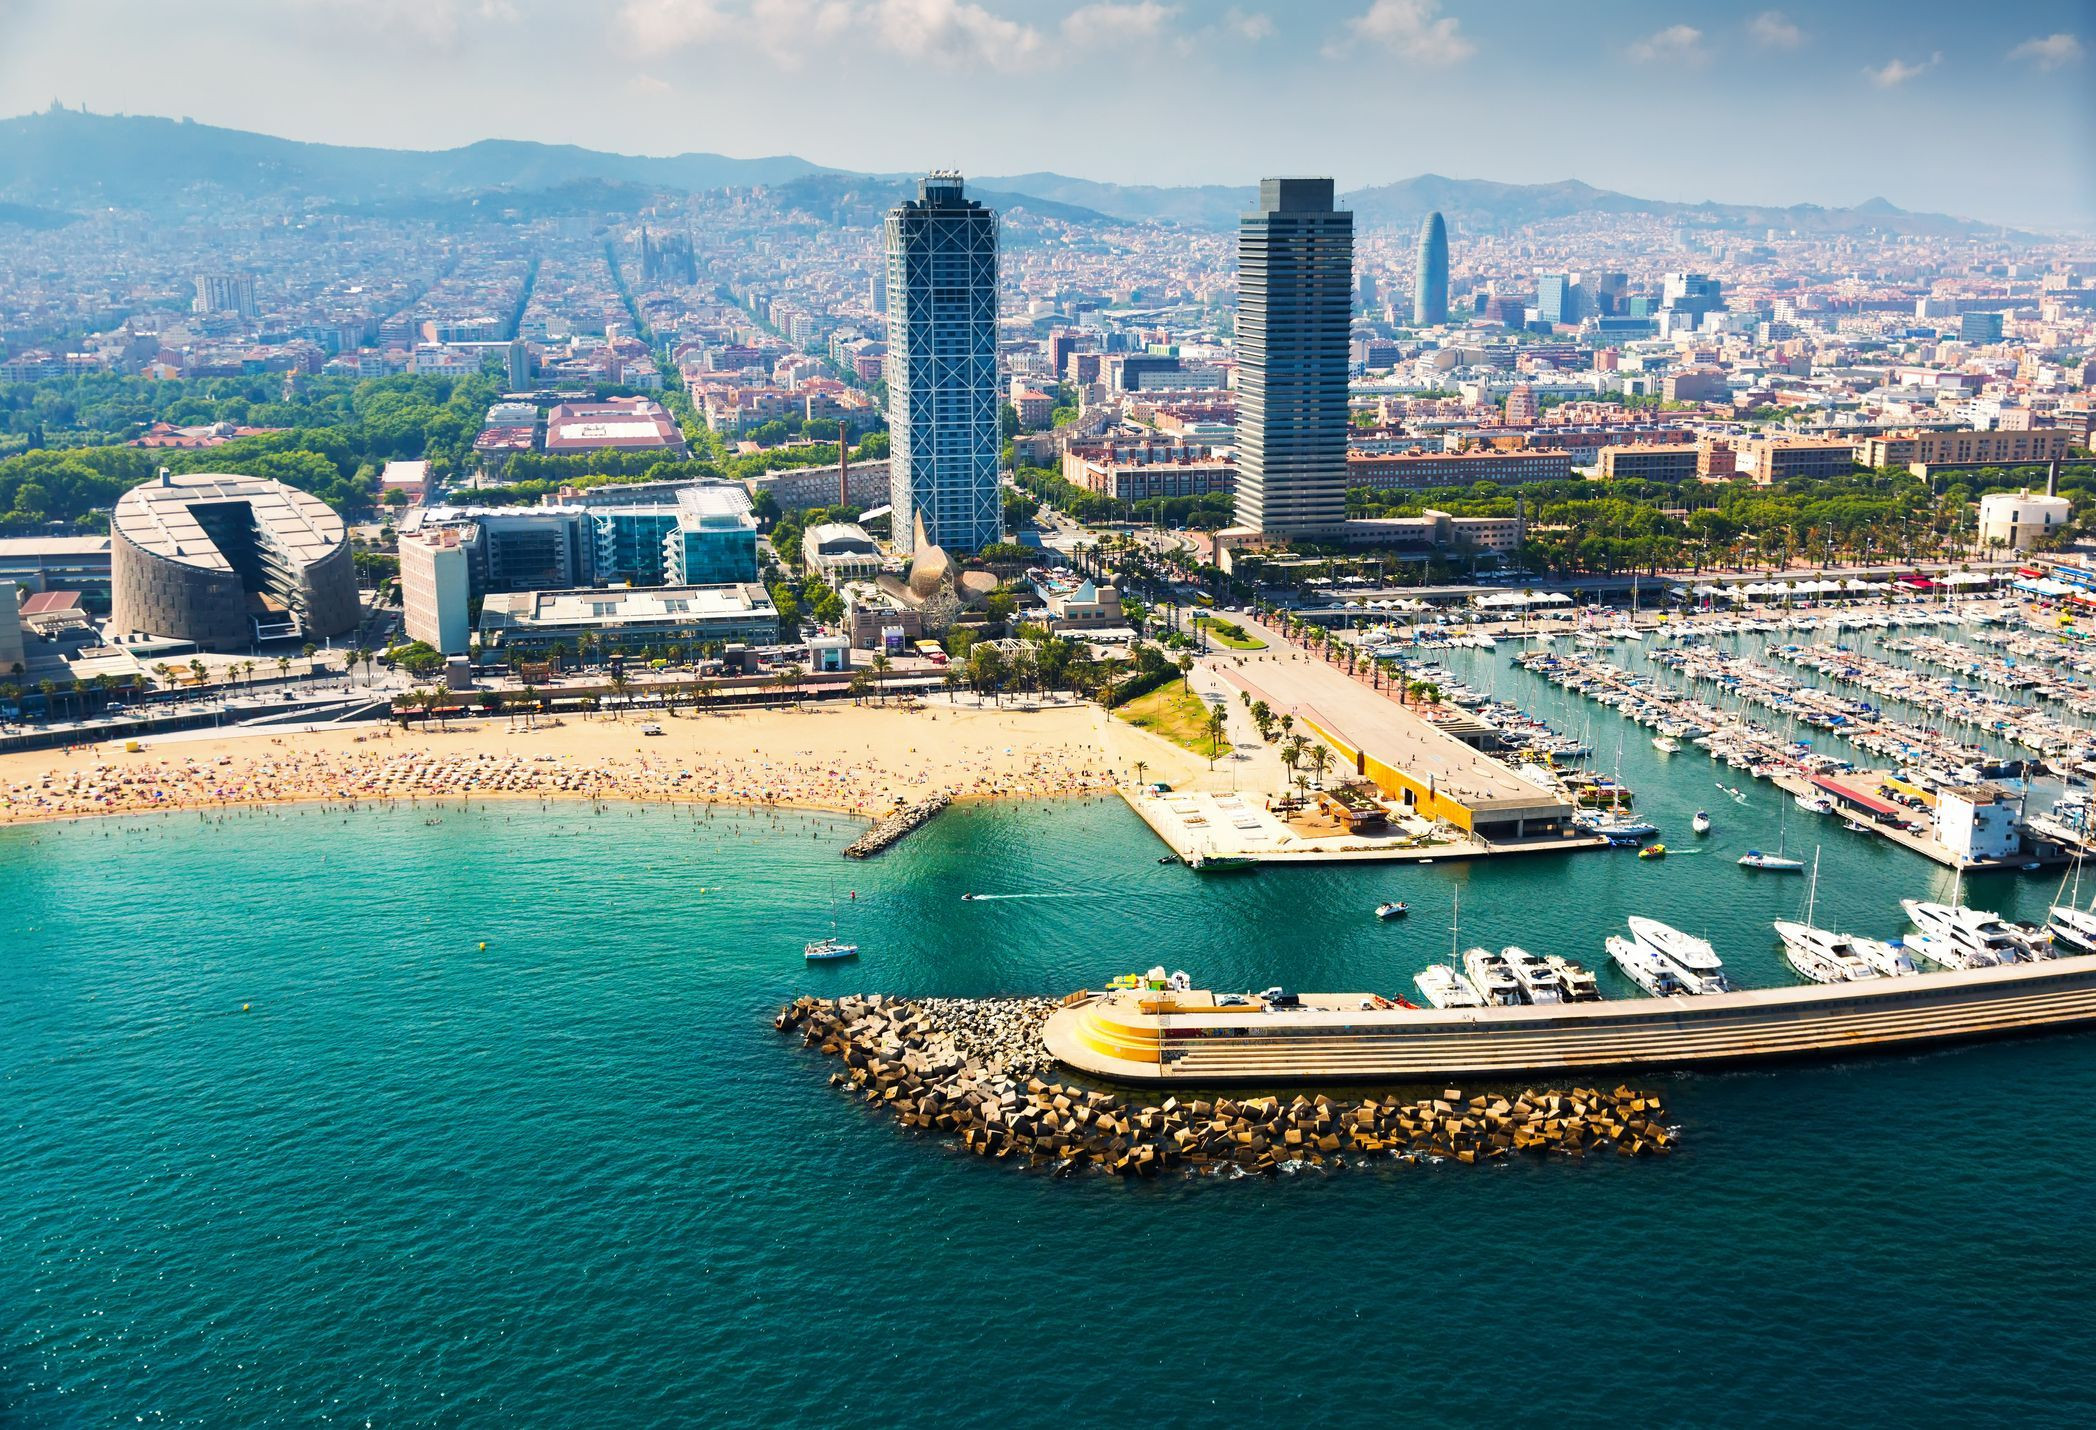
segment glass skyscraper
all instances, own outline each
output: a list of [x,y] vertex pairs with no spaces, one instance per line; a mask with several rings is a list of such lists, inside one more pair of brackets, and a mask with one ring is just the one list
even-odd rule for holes
[[920,181],[918,197],[890,209],[885,226],[888,333],[887,377],[891,451],[892,529],[900,546],[911,550],[920,520],[927,541],[955,553],[973,552],[1002,538],[999,474],[1001,394],[997,379],[998,223],[996,214],[966,196],[958,173],[936,171]]
[[1345,519],[1353,214],[1334,209],[1334,182],[1328,178],[1268,178],[1260,183],[1259,210],[1241,216],[1238,239],[1239,299],[1236,331],[1239,467],[1235,515],[1237,525],[1275,535],[1310,534],[1337,529]]
[[1417,243],[1413,312],[1413,325],[1423,327],[1443,324],[1448,320],[1449,254],[1447,230],[1443,215],[1436,211],[1429,214],[1422,224]]

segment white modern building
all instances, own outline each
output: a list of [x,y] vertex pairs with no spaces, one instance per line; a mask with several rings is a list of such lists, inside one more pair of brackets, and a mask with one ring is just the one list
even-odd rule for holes
[[2065,498],[2026,490],[2013,493],[1991,493],[1981,497],[1978,536],[1981,549],[2027,550],[2071,521],[2071,503]]
[[470,611],[470,556],[458,527],[444,527],[399,539],[400,576],[404,630],[410,639],[423,642],[445,656],[467,654],[471,638]]
[[973,552],[1002,538],[999,474],[1001,393],[997,379],[998,225],[997,214],[965,196],[960,174],[936,170],[919,182],[919,194],[888,211],[885,232],[890,347],[886,358],[891,446],[891,501],[897,545],[912,551],[920,524],[926,541],[952,552]]

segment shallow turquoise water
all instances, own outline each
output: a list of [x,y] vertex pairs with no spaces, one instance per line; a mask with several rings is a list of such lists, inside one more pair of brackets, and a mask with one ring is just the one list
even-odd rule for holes
[[[957,811],[870,865],[841,862],[846,821],[510,805],[482,811],[172,817],[0,832],[0,1423],[659,1423],[1068,1424],[1074,1420],[1743,1421],[2089,1419],[2085,1206],[2096,1177],[2080,1113],[2096,1095],[2096,1039],[2071,1036],[1835,1066],[1660,1079],[1687,1140],[1672,1161],[1381,1169],[1244,1182],[1056,1182],[981,1163],[899,1130],[824,1085],[830,1065],[770,1031],[771,1008],[798,991],[1053,993],[1157,960],[1223,985],[1407,988],[1410,973],[1446,951],[1448,889],[1463,888],[1464,938],[1600,959],[1600,937],[1639,909],[1712,933],[1744,982],[1784,980],[1766,921],[1796,909],[1803,880],[1746,876],[1730,859],[1773,833],[1775,800],[1764,788],[1749,811],[1719,805],[1712,853],[1653,864],[1604,855],[1451,868],[1291,870],[1213,881],[1155,863],[1155,842],[1117,802],[1072,802]],[[1821,823],[1827,920],[1893,933],[1899,897],[1933,885],[1929,866]],[[1708,762],[1625,747],[1625,772],[1676,837],[1710,781]],[[806,968],[797,944],[827,928],[830,889],[869,955],[858,967]],[[2053,883],[2005,877],[1972,892],[1990,907],[2037,913]],[[1408,926],[1377,926],[1367,910],[1392,892],[1416,902]],[[1031,896],[961,903],[966,890]]]

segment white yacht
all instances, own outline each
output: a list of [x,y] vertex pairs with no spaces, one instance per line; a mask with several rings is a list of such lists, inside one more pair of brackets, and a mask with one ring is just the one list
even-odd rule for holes
[[1794,803],[1800,808],[1810,813],[1825,815],[1836,812],[1836,806],[1833,800],[1824,795],[1808,794],[1801,794],[1794,797]]
[[1466,979],[1488,1005],[1512,1006],[1522,1003],[1521,987],[1501,955],[1482,947],[1475,947],[1462,953],[1462,964]]
[[1906,940],[1906,946],[1930,960],[1951,968],[1977,968],[2028,960],[2041,956],[2033,936],[2001,919],[1997,914],[1964,906],[1904,899],[1901,906],[1922,937]]
[[1757,850],[1750,850],[1737,861],[1741,867],[1769,871],[1792,872],[1801,871],[1804,867],[1804,861],[1779,854],[1770,854]]
[[[1806,976],[1820,982],[1851,981],[1912,975],[1918,971],[1903,947],[1883,941],[1844,934],[1798,922],[1776,921],[1773,927],[1784,944],[1787,959]],[[1830,964],[1839,970],[1840,978],[1819,978],[1799,960]]]
[[1663,734],[1653,738],[1651,743],[1656,750],[1664,754],[1678,753],[1682,748],[1681,740],[1671,735]]
[[2048,928],[2057,944],[2066,944],[2079,953],[2096,953],[2096,912],[2065,905],[2055,905],[2050,910]]
[[1414,981],[1423,997],[1435,1008],[1441,1010],[1476,1008],[1483,1006],[1484,1000],[1473,986],[1452,968],[1444,964],[1433,964],[1414,977]]
[[1691,821],[1691,829],[1694,834],[1700,836],[1707,835],[1712,827],[1712,821],[1707,811],[1699,809],[1694,814]]
[[1801,924],[1779,921],[1774,926],[1782,940],[1786,961],[1802,976],[1812,982],[1830,984],[1849,981],[1852,976],[1850,963],[1833,957],[1821,943],[1807,936],[1814,931]]
[[1622,936],[1612,935],[1605,940],[1606,951],[1620,971],[1648,994],[1655,997],[1683,996],[1689,991],[1673,968],[1644,946]]
[[1580,1002],[1601,1001],[1602,997],[1596,976],[1593,972],[1577,962],[1558,955],[1547,955],[1545,961],[1558,975],[1567,1002]]
[[1508,970],[1518,984],[1525,1001],[1534,1004],[1553,1004],[1566,1001],[1563,983],[1557,971],[1545,960],[1517,946],[1506,946],[1500,954]]
[[1694,992],[1728,991],[1729,987],[1721,960],[1707,940],[1684,932],[1657,920],[1642,916],[1630,916],[1627,920],[1633,939],[1673,966],[1684,982]]

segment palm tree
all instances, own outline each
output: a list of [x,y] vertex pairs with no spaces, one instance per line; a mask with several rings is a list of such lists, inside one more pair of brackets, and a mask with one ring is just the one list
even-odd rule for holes
[[1196,663],[1191,655],[1182,654],[1177,661],[1177,667],[1182,677],[1182,687],[1190,692],[1190,673]]
[[885,652],[877,652],[871,662],[877,704],[885,705],[885,678],[892,666],[892,662]]
[[288,679],[288,673],[292,663],[290,657],[280,655],[276,661],[280,675],[280,680]]
[[1225,705],[1219,698],[1210,708],[1206,724],[1210,741],[1209,766],[1212,770],[1214,761],[1221,750],[1227,722]]
[[246,685],[251,687],[257,663],[254,659],[247,659],[242,666]]
[[1148,767],[1145,761],[1138,759],[1133,766],[1138,787],[1142,786],[1144,782],[1143,777]]
[[608,682],[613,694],[615,703],[614,714],[615,719],[621,718],[622,710],[630,681],[621,668],[611,674]]
[[1310,763],[1316,775],[1318,788],[1322,789],[1324,775],[1331,762],[1331,752],[1320,743],[1312,746],[1310,753]]

